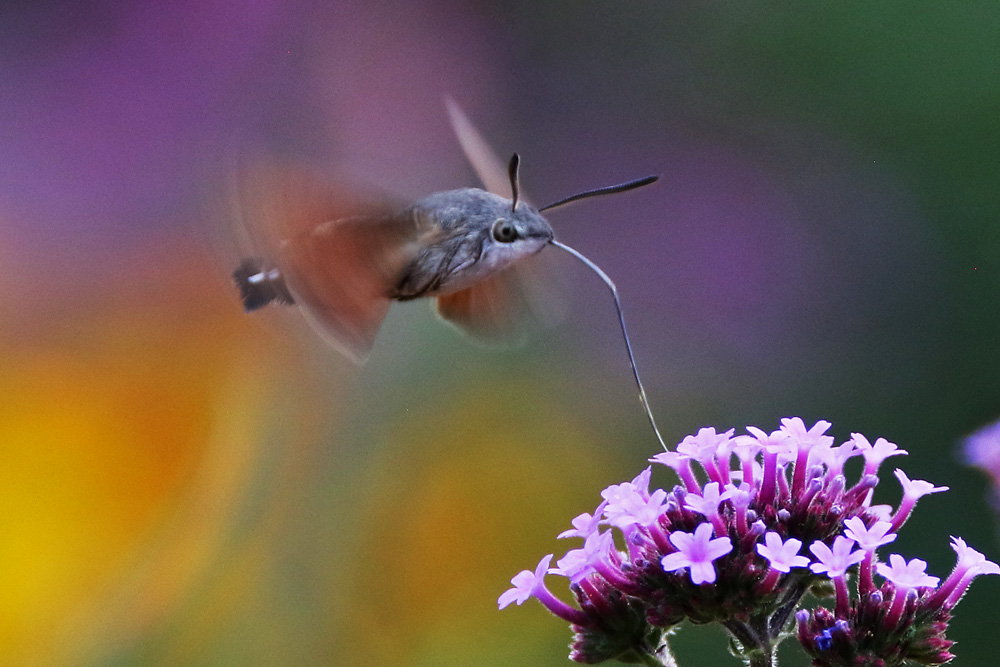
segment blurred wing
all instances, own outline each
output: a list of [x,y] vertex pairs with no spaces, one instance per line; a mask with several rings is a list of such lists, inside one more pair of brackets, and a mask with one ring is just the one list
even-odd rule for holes
[[391,302],[389,296],[403,270],[416,254],[413,245],[413,225],[397,213],[378,216],[366,216],[327,221],[311,232],[300,235],[285,244],[279,256],[279,269],[286,278],[289,288],[307,319],[328,342],[358,363],[365,361]]
[[463,290],[437,297],[437,313],[464,333],[481,342],[492,345],[520,341],[525,330],[534,327],[551,325],[563,316],[550,284],[545,278],[545,264],[536,255],[527,258]]
[[240,180],[243,224],[266,261],[276,265],[305,317],[327,342],[356,362],[362,363],[367,357],[378,329],[390,305],[389,295],[403,269],[416,253],[414,242],[416,230],[412,217],[400,213],[402,207],[389,204],[386,199],[352,186],[332,186],[322,181],[311,171],[298,167],[271,164],[245,171]]
[[512,195],[506,163],[498,157],[452,97],[446,96],[444,100],[452,127],[463,151],[477,175],[487,191],[508,198]]

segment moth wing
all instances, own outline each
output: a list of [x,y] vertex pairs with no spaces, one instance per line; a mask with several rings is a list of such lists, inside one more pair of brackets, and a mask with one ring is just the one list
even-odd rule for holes
[[550,281],[545,279],[545,264],[535,254],[465,289],[437,297],[436,310],[440,317],[477,341],[490,345],[520,342],[527,330],[554,324],[562,315]]
[[413,217],[400,212],[404,208],[381,195],[346,182],[328,183],[307,168],[270,163],[246,171],[241,179],[244,224],[255,245],[280,272],[305,318],[328,343],[357,363],[365,361],[391,302],[389,295],[404,267],[416,254],[415,240],[417,233]]
[[330,220],[284,244],[278,263],[292,293],[307,319],[328,342],[358,363],[366,360],[377,332],[391,303],[390,295],[403,270],[415,255],[413,224],[397,213],[387,213]]
[[492,149],[458,104],[449,96],[445,96],[445,103],[451,124],[465,156],[487,191],[508,198],[512,197],[510,182],[506,164]]

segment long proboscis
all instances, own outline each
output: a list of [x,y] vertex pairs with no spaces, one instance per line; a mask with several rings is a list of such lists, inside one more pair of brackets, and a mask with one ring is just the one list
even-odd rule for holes
[[606,285],[612,293],[634,378],[638,387],[640,399],[649,422],[660,444],[665,451],[669,451],[659,431],[652,413],[637,367],[627,331],[623,311],[617,289],[614,283],[606,273],[597,265],[581,253],[569,246],[553,240],[551,244],[569,253],[586,265],[596,273]]
[[575,194],[547,205],[537,210],[541,212],[559,207],[587,198],[604,195],[620,193],[648,185],[658,180],[659,176],[651,175],[621,184],[603,187]]

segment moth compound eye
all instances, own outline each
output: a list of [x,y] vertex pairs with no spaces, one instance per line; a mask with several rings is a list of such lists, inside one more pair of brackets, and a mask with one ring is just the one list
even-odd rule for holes
[[492,231],[493,238],[497,241],[503,243],[510,243],[514,241],[518,238],[518,233],[514,225],[509,220],[499,219],[493,224]]

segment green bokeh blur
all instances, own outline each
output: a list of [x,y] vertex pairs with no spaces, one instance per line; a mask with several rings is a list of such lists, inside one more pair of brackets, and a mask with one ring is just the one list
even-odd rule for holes
[[[564,319],[514,350],[471,346],[418,302],[393,307],[367,364],[357,369],[320,344],[291,312],[240,313],[213,213],[235,146],[257,145],[331,166],[404,198],[476,183],[448,128],[441,98],[455,97],[501,154],[521,153],[523,186],[536,202],[654,172],[662,176],[654,187],[552,213],[558,236],[594,259],[618,284],[653,410],[670,443],[703,426],[776,428],[782,416],[830,420],[837,438],[885,436],[911,453],[897,466],[952,491],[923,500],[894,547],[944,577],[954,562],[947,536],[958,535],[996,561],[1000,539],[985,476],[961,464],[960,438],[1000,415],[1000,140],[1000,4],[985,2],[704,3],[564,1],[560,2],[216,1],[150,5],[109,1],[71,10],[56,2],[0,7],[0,108],[10,120],[0,131],[0,261],[4,471],[0,504],[11,528],[0,549],[0,664],[565,665],[569,628],[532,603],[498,612],[495,601],[515,573],[568,546],[554,538],[574,516],[597,506],[603,487],[635,476],[658,449],[638,405],[609,297],[596,278],[564,257],[550,257],[552,278],[568,306]],[[992,664],[1000,614],[990,602],[1000,583],[988,579],[974,584],[948,632],[961,665]],[[683,666],[734,664],[720,632],[683,627],[675,649]],[[899,486],[889,476],[876,497],[895,504]],[[784,666],[807,663],[790,645]]]

